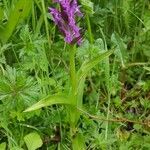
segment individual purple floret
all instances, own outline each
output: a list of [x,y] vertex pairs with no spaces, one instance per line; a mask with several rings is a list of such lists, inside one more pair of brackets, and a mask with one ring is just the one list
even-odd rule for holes
[[82,17],[82,13],[81,13],[78,5],[77,4],[77,0],[54,0],[54,2],[56,2],[60,4],[60,11],[54,8],[49,8],[49,11],[53,17],[55,23],[58,27],[62,33],[65,37],[65,41],[68,43],[73,44],[77,42],[78,45],[80,45],[82,40],[82,37],[80,33],[80,29],[76,24],[76,16]]

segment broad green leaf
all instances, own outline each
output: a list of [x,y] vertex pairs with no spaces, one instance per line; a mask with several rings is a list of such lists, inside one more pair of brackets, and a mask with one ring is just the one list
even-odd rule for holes
[[77,135],[73,140],[72,142],[73,150],[85,150],[86,149],[85,146],[85,140],[83,136],[84,135],[78,134]]
[[17,24],[22,20],[27,17],[30,11],[32,4],[33,0],[25,0],[27,1],[22,0],[18,0],[18,1],[15,6],[11,11],[10,9],[10,15],[8,19],[8,21],[6,25],[5,27],[4,25],[4,29],[1,29],[0,31],[1,35],[0,33],[0,38],[3,43],[7,42],[7,41],[12,34]]
[[93,7],[94,5],[93,1],[92,3],[91,0],[80,0],[81,3],[83,7],[86,11],[87,13],[92,14],[94,13]]
[[4,142],[0,144],[0,150],[6,150],[6,142]]
[[106,52],[101,54],[95,58],[94,58],[88,62],[84,63],[83,64],[79,70],[78,73],[78,81],[80,82],[87,74],[92,68],[96,66],[99,62],[103,60],[107,57],[112,54],[114,50],[110,50]]
[[24,140],[27,146],[28,150],[35,150],[41,147],[43,143],[41,138],[39,134],[35,132],[31,132],[33,133],[30,133],[24,137]]
[[45,107],[56,104],[70,104],[70,102],[67,96],[65,95],[51,95],[53,96],[49,96],[41,100],[24,111],[25,112],[33,111],[39,109],[43,107]]

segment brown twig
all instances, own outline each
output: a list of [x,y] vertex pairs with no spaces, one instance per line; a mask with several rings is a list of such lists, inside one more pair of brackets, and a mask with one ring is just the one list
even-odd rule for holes
[[150,63],[148,62],[133,62],[135,63],[130,63],[126,65],[126,68],[136,66],[142,66],[149,65]]
[[149,128],[150,126],[150,120],[142,121],[128,120],[130,119],[124,118],[118,118],[106,119],[98,116],[92,115],[89,113],[79,108],[78,109],[79,111],[88,116],[92,119],[97,120],[105,121],[112,122],[127,122],[136,124],[147,125]]

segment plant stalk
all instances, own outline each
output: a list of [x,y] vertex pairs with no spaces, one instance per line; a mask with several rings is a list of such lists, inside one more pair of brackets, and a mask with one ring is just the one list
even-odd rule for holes
[[[72,48],[71,46],[70,53],[70,76],[71,84],[72,92],[73,96],[71,97],[75,97],[76,93],[75,95],[76,91],[76,83],[77,85],[76,80],[76,75],[75,62],[75,58],[76,48],[74,45]],[[74,100],[75,101],[74,99],[73,104],[75,104]]]
[[[77,105],[76,92],[76,83],[77,85],[76,80],[76,73],[75,62],[75,58],[76,48],[75,46],[71,46],[69,52],[70,52],[69,56],[70,62],[70,77],[71,87],[70,100],[72,105],[75,106]],[[75,127],[76,121],[76,116],[75,118],[76,112],[76,110],[74,108],[70,107],[69,108],[70,124],[70,132],[71,138],[74,134]]]

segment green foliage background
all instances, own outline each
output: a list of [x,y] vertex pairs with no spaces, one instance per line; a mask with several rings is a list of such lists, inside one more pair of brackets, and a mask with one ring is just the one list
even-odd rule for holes
[[[107,149],[114,150],[129,150],[150,150],[150,64],[150,0],[144,0],[80,0],[79,4],[84,15],[78,22],[81,27],[84,31],[83,42],[77,49],[75,60],[76,60],[76,68],[80,79],[79,90],[84,90],[79,96],[82,101],[82,108],[74,108],[70,106],[70,99],[64,103],[67,105],[60,105],[66,97],[70,88],[69,63],[69,57],[70,47],[65,43],[62,35],[52,21],[52,17],[48,12],[48,7],[57,6],[50,1],[38,0],[0,0],[0,150],[10,149],[11,150],[36,150],[34,149],[49,150],[81,150],[103,150]],[[71,113],[73,108],[79,116],[75,133],[75,140],[70,135],[70,122],[68,112],[68,107]],[[111,50],[114,51],[112,55],[99,62],[102,57],[108,56]],[[24,112],[28,107],[36,111]],[[36,110],[34,106],[41,109]],[[92,71],[88,72],[92,67]],[[65,96],[60,94],[63,92]],[[81,98],[83,93],[83,99]]]

